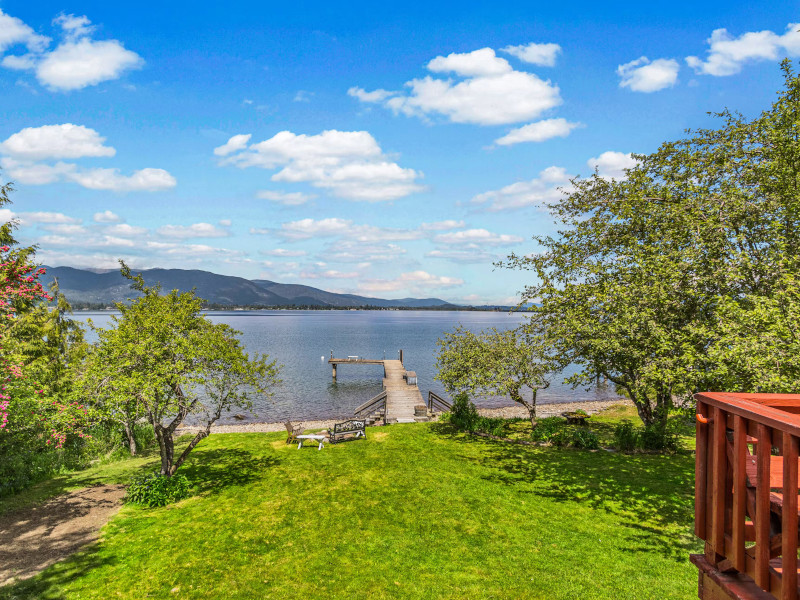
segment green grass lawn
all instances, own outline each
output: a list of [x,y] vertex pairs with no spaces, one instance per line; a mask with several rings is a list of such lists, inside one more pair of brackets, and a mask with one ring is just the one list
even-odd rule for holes
[[[626,455],[608,452],[522,446],[457,434],[443,424],[415,424],[368,429],[368,438],[324,448],[287,446],[281,434],[217,434],[201,443],[182,470],[195,484],[194,496],[175,505],[153,509],[126,505],[104,529],[101,542],[25,582],[0,589],[0,598],[52,599],[105,598],[548,598],[601,599],[690,598],[696,596],[697,574],[687,555],[701,546],[692,536],[693,460],[689,451],[671,455]],[[0,510],[18,507],[64,490],[101,482],[126,482],[133,474],[152,470],[157,461],[152,457],[123,461],[54,479],[0,504]],[[607,418],[592,418],[597,428],[627,415],[610,413]]]

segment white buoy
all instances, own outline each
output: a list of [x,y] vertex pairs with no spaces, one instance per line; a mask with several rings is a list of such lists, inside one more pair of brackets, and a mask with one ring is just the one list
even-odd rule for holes
[[324,362],[325,357],[323,355],[321,358],[321,362],[322,360]]

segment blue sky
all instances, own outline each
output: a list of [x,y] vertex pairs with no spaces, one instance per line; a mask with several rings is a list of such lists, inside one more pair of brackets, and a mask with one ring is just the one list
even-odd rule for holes
[[652,2],[642,6],[593,3],[344,3],[171,3],[43,2],[0,1],[0,107],[0,177],[15,184],[13,204],[0,218],[18,218],[20,240],[39,245],[38,259],[46,264],[111,269],[121,257],[135,268],[191,268],[381,297],[434,296],[460,303],[513,302],[531,274],[495,269],[492,263],[510,253],[536,252],[531,236],[553,231],[546,209],[573,175],[587,176],[596,165],[604,176],[623,177],[632,153],[647,153],[691,128],[714,126],[707,113],[729,107],[752,117],[769,105],[781,85],[780,58],[800,56],[797,2],[771,2],[769,11],[752,2]]

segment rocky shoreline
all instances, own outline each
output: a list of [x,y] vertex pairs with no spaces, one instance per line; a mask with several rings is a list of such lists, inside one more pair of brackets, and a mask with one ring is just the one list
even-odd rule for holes
[[[583,410],[588,414],[592,414],[598,412],[615,405],[621,405],[632,406],[633,404],[630,400],[619,398],[614,400],[542,404],[537,406],[537,418],[544,418],[552,416],[559,416],[564,412],[571,412],[579,410]],[[498,408],[479,408],[478,411],[481,416],[490,417],[513,418],[529,418],[528,411],[522,406],[516,405]]]
[[[632,405],[631,401],[620,398],[615,400],[576,402],[551,404],[542,404],[537,407],[537,416],[541,418],[558,415],[564,412],[582,410],[589,414],[595,413],[615,405]],[[285,431],[285,424],[280,422],[260,423],[255,422],[230,425],[212,426],[211,433],[236,433],[259,432],[272,432]],[[528,418],[528,412],[524,407],[517,405],[498,408],[479,408],[478,411],[482,416],[508,418]],[[306,420],[298,422],[304,429],[309,430],[327,429],[343,419],[329,419],[327,420]],[[199,428],[189,426],[180,427],[176,433],[180,434],[199,430]]]

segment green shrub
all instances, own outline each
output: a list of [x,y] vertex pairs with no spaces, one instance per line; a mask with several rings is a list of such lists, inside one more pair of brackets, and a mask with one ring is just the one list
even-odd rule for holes
[[61,448],[55,448],[53,444],[47,445],[42,437],[15,432],[5,432],[0,437],[0,497],[7,496],[18,492],[48,477],[87,467],[96,455],[93,450],[93,438],[81,438],[75,435],[69,435]]
[[571,444],[577,448],[592,450],[593,449],[600,449],[599,440],[596,434],[588,428],[580,427],[573,430],[571,438]]
[[643,428],[640,434],[640,443],[642,448],[646,450],[666,450],[675,451],[678,447],[678,439],[676,434],[668,429],[665,425],[654,424]]
[[616,450],[628,452],[638,449],[652,451],[675,451],[678,447],[678,435],[667,426],[656,424],[637,429],[630,422],[626,421],[615,428],[614,437]]
[[126,501],[152,507],[163,506],[182,499],[189,495],[190,484],[185,475],[179,474],[169,477],[156,473],[135,478],[128,487]]
[[614,446],[619,451],[626,452],[630,452],[636,449],[639,445],[639,436],[633,425],[630,421],[625,421],[616,427],[614,434]]
[[484,432],[499,437],[505,437],[505,427],[506,423],[505,419],[484,417],[478,416],[475,426],[475,430]]
[[532,433],[531,436],[534,441],[549,442],[553,442],[556,438],[563,430],[565,422],[561,417],[554,416],[541,419],[537,421],[537,424]]
[[449,418],[450,423],[462,430],[469,431],[475,431],[477,425],[480,418],[474,403],[472,403],[467,394],[462,392],[455,396]]

